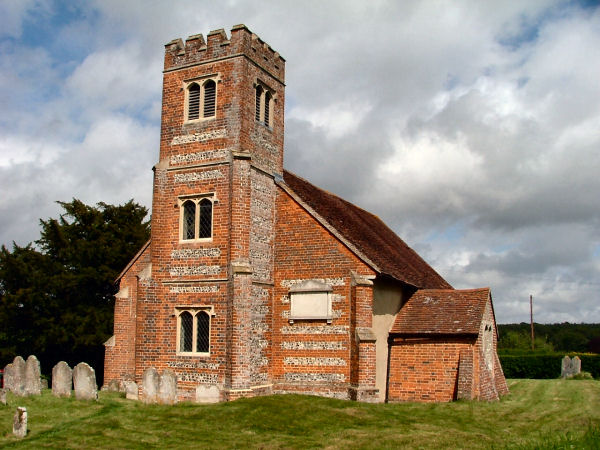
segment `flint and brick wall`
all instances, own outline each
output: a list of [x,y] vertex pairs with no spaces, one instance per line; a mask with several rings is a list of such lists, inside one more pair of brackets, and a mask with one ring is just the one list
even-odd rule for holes
[[[374,388],[375,365],[358,370],[359,356],[366,362],[374,360],[374,345],[371,353],[360,355],[355,348],[355,324],[367,327],[371,325],[372,286],[353,288],[352,271],[365,275],[374,276],[374,272],[363,263],[281,188],[277,195],[276,209],[277,213],[275,251],[275,280],[273,314],[272,376],[275,392],[299,392],[341,398],[350,398],[351,390],[356,391],[360,383],[368,383],[368,387]],[[299,320],[289,323],[290,302],[289,291],[292,286],[303,281],[316,279],[333,287],[332,300],[333,319],[330,325],[326,320]],[[356,314],[356,297],[359,298],[360,311]]]

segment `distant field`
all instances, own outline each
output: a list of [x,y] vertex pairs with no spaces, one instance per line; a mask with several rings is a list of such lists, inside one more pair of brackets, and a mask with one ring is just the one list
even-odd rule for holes
[[[55,399],[48,390],[40,397],[18,398],[9,394],[8,405],[0,405],[0,448],[268,448],[577,448],[600,448],[600,381],[586,380],[509,380],[511,394],[497,402],[458,402],[443,404],[421,404],[413,403],[372,405],[360,403],[294,395],[272,396],[212,405],[180,404],[173,407],[144,404],[126,400],[117,394],[101,392],[99,402],[84,402],[71,399]],[[29,435],[20,441],[12,436],[12,419],[16,406],[26,406],[29,414]]]

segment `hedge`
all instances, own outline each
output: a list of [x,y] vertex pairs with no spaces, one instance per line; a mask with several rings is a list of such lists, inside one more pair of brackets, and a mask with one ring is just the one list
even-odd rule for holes
[[[565,354],[531,354],[515,355],[499,354],[500,361],[506,378],[554,379],[560,377],[562,360]],[[591,373],[594,378],[600,378],[600,355],[596,354],[577,354],[581,360],[581,370]],[[573,358],[575,354],[568,355]]]

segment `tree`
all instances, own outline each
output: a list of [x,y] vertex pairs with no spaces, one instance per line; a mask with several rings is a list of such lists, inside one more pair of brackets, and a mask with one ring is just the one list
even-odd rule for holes
[[64,360],[73,365],[82,361],[90,363],[101,378],[103,363],[103,342],[112,335],[114,298],[117,288],[115,280],[120,272],[149,237],[149,222],[145,220],[147,209],[131,201],[119,206],[98,203],[94,208],[74,198],[71,202],[58,202],[65,211],[58,219],[40,220],[41,236],[37,243],[21,247],[13,243],[12,252],[4,246],[0,249],[0,348],[0,364],[6,364],[17,354],[38,356],[46,372],[59,360]]

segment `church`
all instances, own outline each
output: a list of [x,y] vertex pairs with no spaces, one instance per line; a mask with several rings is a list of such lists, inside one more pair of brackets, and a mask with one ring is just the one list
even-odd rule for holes
[[278,393],[299,393],[370,402],[447,401],[458,399],[496,399],[508,390],[496,350],[497,331],[490,288],[456,290],[376,216],[316,186],[283,168],[284,144],[285,59],[243,25],[236,25],[227,36],[223,29],[168,42],[165,47],[159,160],[154,167],[151,238],[119,275],[114,315],[114,334],[105,344],[104,384],[132,379],[140,385],[144,371],[151,368],[176,374],[178,399],[201,402],[227,401],[239,398]]

